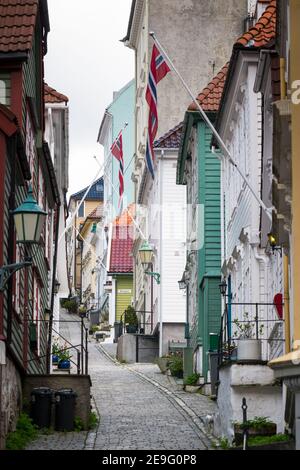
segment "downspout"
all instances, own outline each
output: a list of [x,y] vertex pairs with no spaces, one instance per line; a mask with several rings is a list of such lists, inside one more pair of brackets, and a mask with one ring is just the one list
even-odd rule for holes
[[58,249],[59,227],[60,214],[61,206],[60,202],[58,202],[56,210],[56,216],[55,239],[55,243],[53,265],[52,283],[51,294],[50,314],[49,325],[48,338],[47,351],[46,362],[47,374],[50,374],[50,369],[51,345],[52,339],[53,319],[54,297],[55,282],[56,278],[57,261]]
[[162,227],[163,221],[163,216],[162,212],[163,204],[163,162],[164,152],[162,149],[161,153],[161,157],[159,161],[160,187],[160,202],[159,200],[160,206],[160,249],[159,258],[160,256],[159,263],[159,272],[161,276],[161,282],[159,296],[160,301],[159,302],[160,309],[159,316],[160,329],[159,342],[159,357],[162,357],[163,353],[163,310],[162,312],[163,305],[162,298],[163,286],[164,278],[162,274],[163,265],[162,261],[163,245],[163,231]]
[[[8,248],[8,262],[13,264],[14,260],[15,240],[15,229],[14,220],[10,212],[15,209],[16,195],[15,191],[16,181],[16,161],[17,143],[17,139],[16,134],[12,140],[10,147],[11,165],[11,173],[9,203],[9,238],[10,242]],[[13,294],[13,277],[11,277],[8,282],[7,299],[7,344],[10,345],[12,341],[12,324]],[[25,341],[27,340],[25,337]]]

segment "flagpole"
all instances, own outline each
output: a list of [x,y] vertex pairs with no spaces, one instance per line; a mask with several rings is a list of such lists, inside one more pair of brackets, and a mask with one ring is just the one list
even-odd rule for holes
[[267,208],[267,207],[259,196],[257,195],[255,190],[247,178],[238,166],[220,135],[202,108],[197,100],[194,96],[191,90],[181,75],[170,58],[166,51],[157,38],[154,32],[150,32],[149,35],[151,36],[163,55],[170,65],[178,77],[194,103],[196,106],[203,119],[211,130],[217,141],[224,155],[227,156],[230,162],[236,169],[249,188],[254,197],[257,201],[268,217],[272,222],[272,208]]
[[96,175],[87,189],[83,197],[80,202],[71,218],[71,219],[69,223],[65,228],[60,237],[58,241],[59,244],[67,231],[71,226],[73,221],[77,215],[79,210],[81,206],[85,200],[91,188],[100,175],[101,171],[102,172],[104,165],[104,163],[100,168]]

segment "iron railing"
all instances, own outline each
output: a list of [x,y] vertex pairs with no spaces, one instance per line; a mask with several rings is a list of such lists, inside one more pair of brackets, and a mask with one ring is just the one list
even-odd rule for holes
[[284,325],[284,318],[277,313],[283,310],[284,304],[272,303],[227,303],[221,320],[221,327],[219,339],[219,365],[223,364],[229,361],[233,361],[237,360],[237,347],[239,339],[244,335],[250,339],[260,340],[262,344],[262,353],[261,360],[266,362],[278,357],[284,353],[285,336]]

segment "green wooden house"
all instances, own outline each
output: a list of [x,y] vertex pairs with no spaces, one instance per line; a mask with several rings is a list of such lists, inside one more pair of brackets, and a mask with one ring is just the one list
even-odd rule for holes
[[[177,168],[177,184],[187,185],[187,201],[188,205],[187,216],[187,249],[186,282],[188,299],[187,304],[187,318],[186,333],[187,345],[184,355],[184,361],[185,377],[194,372],[200,373],[205,382],[209,382],[209,351],[216,350],[218,337],[220,330],[221,308],[221,298],[219,288],[221,273],[221,243],[220,182],[220,162],[216,155],[211,148],[212,133],[198,111],[196,105],[192,103],[185,115],[181,145],[179,152]],[[198,96],[197,100],[210,119],[214,121],[218,110],[227,71],[227,65],[219,73]]]

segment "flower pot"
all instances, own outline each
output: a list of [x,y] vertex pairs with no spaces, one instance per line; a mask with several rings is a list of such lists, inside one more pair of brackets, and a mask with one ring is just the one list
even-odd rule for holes
[[70,369],[70,360],[61,360],[60,362],[59,360],[58,367],[60,369]]
[[137,332],[137,326],[135,325],[127,325],[126,328],[126,332],[129,334],[133,334]]
[[239,341],[238,339],[237,354],[237,360],[240,361],[248,361],[246,360],[260,361],[262,356],[261,347],[262,345],[261,340],[251,339],[240,339]]
[[52,356],[52,363],[54,364],[58,364],[59,360],[59,356],[54,354]]

